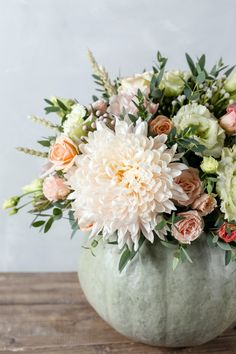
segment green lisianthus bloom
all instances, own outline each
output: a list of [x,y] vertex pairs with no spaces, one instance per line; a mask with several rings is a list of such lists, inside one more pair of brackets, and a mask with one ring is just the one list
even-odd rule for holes
[[236,89],[236,72],[234,72],[230,74],[226,80],[224,86],[225,90],[230,93],[234,92]]
[[180,108],[173,120],[174,125],[179,133],[189,127],[195,127],[192,137],[207,148],[201,153],[198,155],[211,156],[215,158],[220,157],[222,149],[224,144],[225,136],[224,130],[219,126],[217,118],[213,117],[209,110],[204,106],[196,103],[192,103],[184,106]]
[[183,82],[188,80],[190,76],[190,72],[184,72],[176,70],[177,71],[169,71],[164,73],[162,80],[160,84],[160,89],[165,89],[165,95],[169,97],[177,96],[181,94],[183,92],[185,84],[186,83]]
[[217,172],[218,164],[219,164],[217,160],[210,156],[210,157],[205,156],[200,166],[203,172],[207,173],[208,174],[213,174]]
[[225,214],[225,218],[229,221],[236,220],[236,145],[234,145],[233,148],[223,148],[222,153],[221,161],[219,163],[218,172],[218,178],[217,182],[216,187],[217,192],[221,199],[221,211]]

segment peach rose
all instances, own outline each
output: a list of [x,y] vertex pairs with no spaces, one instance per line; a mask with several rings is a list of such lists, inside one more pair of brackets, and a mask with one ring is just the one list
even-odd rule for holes
[[189,244],[200,236],[203,231],[204,226],[204,222],[202,218],[197,211],[189,210],[191,211],[178,213],[177,216],[184,218],[172,225],[172,229],[171,229],[173,237],[179,241],[179,242]]
[[205,193],[200,196],[200,197],[196,199],[192,205],[192,208],[197,210],[201,216],[205,216],[209,214],[216,208],[217,204],[216,199],[212,196]]
[[56,140],[49,153],[49,161],[52,162],[55,167],[55,169],[60,170],[67,170],[73,165],[73,161],[76,155],[77,157],[78,153],[78,150],[76,146],[73,141],[69,138],[65,136],[59,136]]
[[149,126],[149,130],[152,135],[167,134],[169,134],[173,126],[173,124],[171,120],[165,116],[164,115],[160,115],[150,121]]
[[181,206],[186,206],[190,205],[200,196],[202,189],[202,185],[201,181],[199,177],[199,173],[197,169],[191,167],[187,169],[182,171],[181,175],[175,178],[175,183],[179,185],[187,195],[188,197],[189,198],[185,201],[181,200],[174,200],[174,203]]
[[227,107],[227,114],[226,114],[220,118],[219,122],[220,126],[224,129],[227,134],[232,135],[236,135],[236,104],[232,104]]
[[64,200],[69,193],[70,191],[69,187],[65,184],[65,180],[64,179],[57,176],[50,176],[46,178],[45,179],[43,183],[43,193],[46,198],[50,201]]

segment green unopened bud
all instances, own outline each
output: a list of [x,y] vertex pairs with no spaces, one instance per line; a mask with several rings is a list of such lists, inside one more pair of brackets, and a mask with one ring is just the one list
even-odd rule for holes
[[17,196],[13,196],[15,197],[12,197],[4,201],[2,208],[5,209],[13,208],[13,207],[17,206],[18,203],[20,199],[21,198]]
[[236,90],[236,72],[234,72],[230,74],[228,78],[227,78],[225,82],[224,87],[227,92],[231,93]]
[[10,210],[8,214],[9,216],[14,215],[18,213],[18,209],[16,208],[12,208],[14,209]]
[[34,180],[28,185],[27,185],[22,188],[23,193],[30,193],[37,192],[42,190],[43,183],[43,179],[39,178]]
[[200,166],[203,172],[204,172],[208,174],[213,174],[217,172],[218,166],[218,161],[212,157],[204,157],[202,162]]

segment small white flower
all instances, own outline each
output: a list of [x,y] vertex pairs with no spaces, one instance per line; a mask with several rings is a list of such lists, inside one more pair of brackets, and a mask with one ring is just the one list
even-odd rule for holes
[[67,119],[65,121],[63,125],[64,131],[65,134],[73,140],[77,142],[84,134],[84,128],[83,130],[84,121],[83,117],[84,118],[86,114],[86,110],[85,110],[84,106],[83,106],[79,104],[75,104],[72,109],[71,113],[67,115]]

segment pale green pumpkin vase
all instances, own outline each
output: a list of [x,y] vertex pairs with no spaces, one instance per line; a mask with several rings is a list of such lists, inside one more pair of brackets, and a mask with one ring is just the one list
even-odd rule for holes
[[193,264],[186,262],[178,266],[176,270],[172,271],[173,250],[167,249],[158,242],[154,246],[146,241],[140,251],[120,274],[118,268],[120,253],[116,245],[111,245],[100,241],[98,246],[94,250],[95,256],[88,250],[82,248],[80,257],[79,276],[81,286],[89,302],[99,315],[117,331],[133,340],[156,346],[178,347],[199,345],[213,339],[222,333],[236,321],[236,263],[225,266],[224,257],[224,252],[218,248],[210,248],[203,236],[201,238],[193,242],[188,252],[193,260]]

